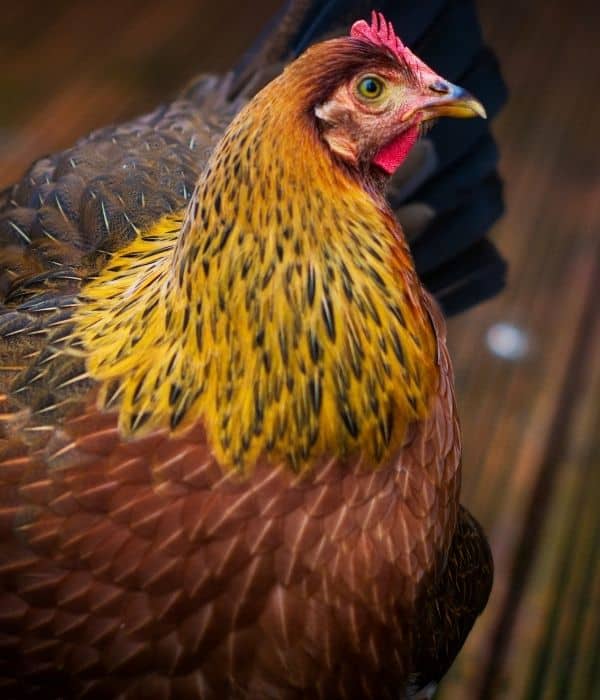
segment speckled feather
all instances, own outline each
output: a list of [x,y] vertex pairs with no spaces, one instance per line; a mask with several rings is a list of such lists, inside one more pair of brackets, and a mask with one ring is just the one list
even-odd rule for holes
[[[247,131],[248,113],[241,112],[214,153],[214,145],[239,106],[224,99],[228,89],[209,78],[190,88],[189,97],[126,127],[97,133],[69,152],[39,162],[6,199],[1,233],[12,241],[3,254],[5,303],[0,322],[0,625],[4,634],[0,678],[3,697],[308,698],[398,698],[399,689],[424,685],[442,676],[488,597],[492,563],[480,529],[458,505],[460,444],[443,318],[418,281],[400,230],[382,197],[360,188],[345,170],[322,166],[314,133],[290,130],[290,119],[268,123],[269,90],[251,108],[261,127]],[[296,153],[316,146],[309,166]]]
[[[264,454],[274,461],[287,457],[300,470],[316,455],[364,450],[373,467],[394,457],[408,424],[426,416],[436,373],[436,346],[432,327],[401,233],[382,199],[379,203],[348,174],[333,165],[325,147],[302,117],[303,92],[288,72],[268,86],[234,121],[204,172],[183,219],[168,218],[115,256],[103,274],[86,286],[81,307],[77,312],[75,338],[82,341],[88,356],[88,369],[95,378],[119,382],[122,432],[132,435],[169,424],[173,429],[202,415],[211,444],[222,464],[243,469]],[[287,96],[285,113],[270,108],[285,88],[285,95],[297,94],[295,105]],[[309,163],[298,162],[297,153],[311,153]],[[156,364],[156,351],[165,361]]]

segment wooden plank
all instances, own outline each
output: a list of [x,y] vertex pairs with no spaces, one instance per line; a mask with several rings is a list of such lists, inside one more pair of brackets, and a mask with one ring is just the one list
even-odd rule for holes
[[[482,3],[483,18],[494,47],[499,54],[513,97],[498,126],[509,211],[497,230],[498,240],[511,265],[509,289],[501,298],[452,324],[450,333],[465,440],[463,500],[487,527],[496,559],[496,581],[491,603],[471,636],[440,697],[447,698],[482,698],[592,697],[572,694],[573,688],[583,689],[577,673],[568,670],[567,655],[561,656],[550,637],[559,631],[571,649],[586,648],[589,659],[592,646],[579,637],[580,626],[568,623],[572,610],[580,610],[588,588],[579,577],[591,554],[583,544],[571,564],[578,571],[561,584],[547,572],[563,571],[559,543],[570,543],[585,473],[585,458],[577,473],[565,454],[582,396],[572,395],[578,372],[600,348],[600,342],[588,340],[590,315],[598,276],[598,174],[590,147],[600,115],[597,102],[586,100],[590,90],[577,78],[578,66],[593,64],[585,7],[572,14],[558,2],[537,2],[518,7],[490,3]],[[531,352],[519,362],[512,363],[482,355],[485,330],[493,323],[505,320],[518,325],[529,335]],[[599,526],[598,513],[589,513],[585,532]],[[597,640],[597,626],[588,622],[586,639]],[[586,438],[597,445],[597,430],[588,424]],[[553,676],[547,671],[560,656],[560,671]],[[557,606],[556,626],[549,614]],[[589,662],[581,660],[582,670],[592,668]],[[557,591],[568,592],[570,604]],[[532,678],[532,663],[540,671]]]

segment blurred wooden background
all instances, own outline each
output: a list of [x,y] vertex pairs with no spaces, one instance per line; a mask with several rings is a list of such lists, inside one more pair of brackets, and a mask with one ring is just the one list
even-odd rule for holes
[[[465,438],[463,500],[487,528],[494,552],[497,574],[492,600],[440,693],[444,700],[600,698],[600,344],[599,283],[600,178],[598,136],[600,129],[598,11],[591,0],[576,4],[554,0],[509,3],[480,0],[481,17],[488,39],[499,55],[513,97],[495,127],[501,146],[508,212],[496,229],[496,239],[510,263],[510,287],[500,298],[450,323],[450,339]],[[99,3],[76,0],[21,1],[3,5],[0,30],[0,187],[10,184],[36,156],[65,147],[92,129],[139,113],[167,97],[199,70],[223,70],[234,61],[279,3],[272,0],[244,4],[229,0],[123,0]]]

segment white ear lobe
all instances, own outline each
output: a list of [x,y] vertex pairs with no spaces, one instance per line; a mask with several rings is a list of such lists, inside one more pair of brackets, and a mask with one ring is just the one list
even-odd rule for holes
[[358,151],[355,143],[344,130],[339,127],[331,127],[323,131],[322,137],[333,153],[349,163],[356,164],[358,159]]
[[335,108],[331,101],[315,106],[314,111],[316,117],[320,120],[329,124],[334,124],[336,120],[335,120],[334,116]]
[[357,145],[352,138],[347,127],[347,111],[339,99],[332,99],[322,104],[315,106],[314,111],[316,117],[328,127],[323,130],[322,137],[328,145],[332,152],[336,154],[345,161],[356,164],[358,157],[358,152]]

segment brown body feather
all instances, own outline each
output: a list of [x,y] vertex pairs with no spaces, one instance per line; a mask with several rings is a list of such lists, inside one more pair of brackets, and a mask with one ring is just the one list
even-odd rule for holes
[[[287,468],[257,467],[249,479],[223,473],[207,446],[201,426],[194,426],[175,439],[166,430],[129,442],[120,438],[115,414],[98,414],[93,402],[39,440],[35,451],[15,437],[3,447],[1,493],[7,507],[3,510],[1,624],[5,635],[2,669],[6,697],[21,697],[24,690],[47,698],[50,687],[57,697],[133,697],[228,698],[393,698],[411,674],[439,672],[438,655],[449,663],[488,593],[473,587],[474,602],[454,580],[480,576],[490,560],[460,544],[471,536],[468,516],[462,515],[456,532],[459,444],[445,357],[443,379],[430,419],[408,431],[400,464],[375,471],[334,458],[315,465],[310,476],[295,476]],[[416,612],[431,607],[427,622]],[[454,537],[448,563],[444,554]]]

